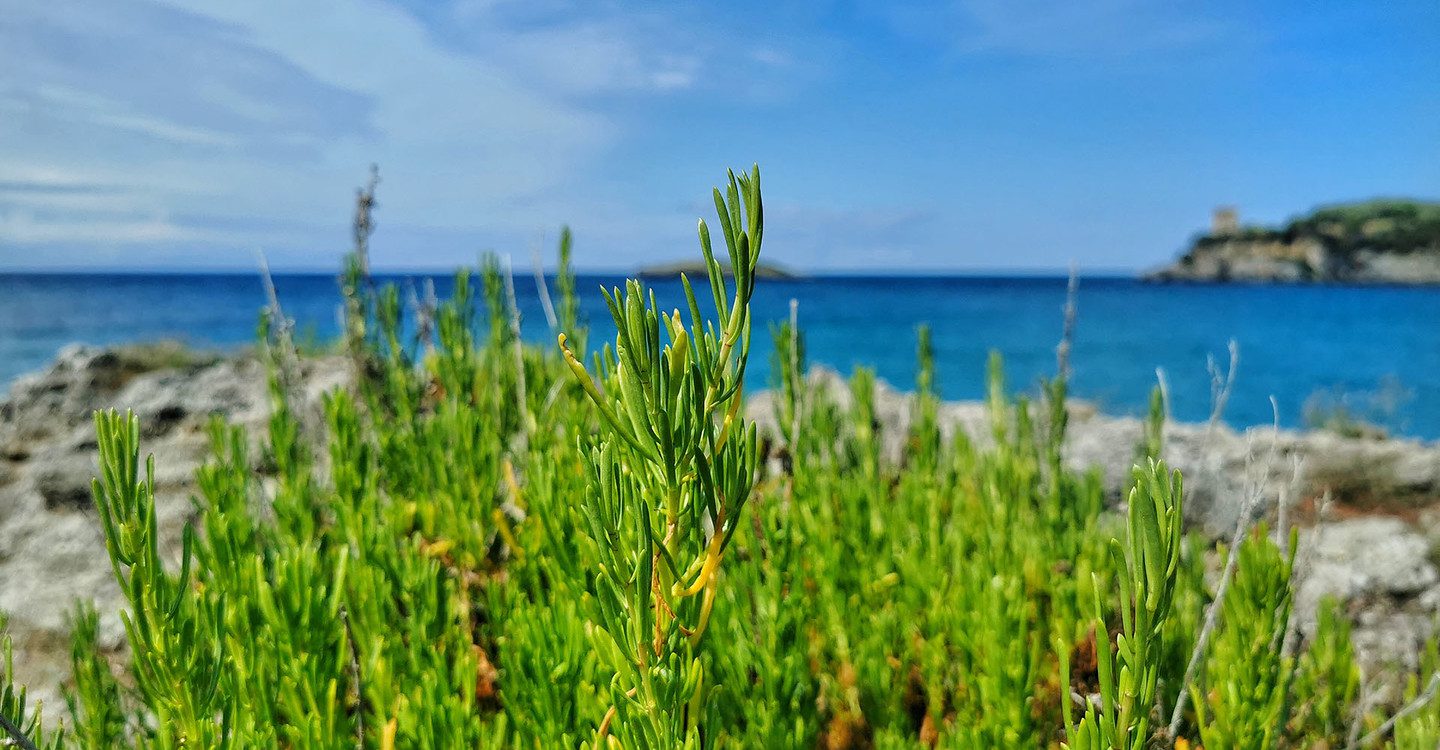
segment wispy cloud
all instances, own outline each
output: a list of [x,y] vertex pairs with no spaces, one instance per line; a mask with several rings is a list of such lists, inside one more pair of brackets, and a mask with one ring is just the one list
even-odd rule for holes
[[668,92],[693,88],[705,68],[707,54],[685,27],[666,15],[632,9],[622,13],[601,5],[573,2],[533,3],[513,2],[461,2],[438,11],[444,15],[442,37],[457,46],[476,51],[489,61],[502,62],[519,78],[544,89],[584,96],[626,92]]
[[143,113],[105,96],[60,85],[43,84],[33,89],[33,96],[29,102],[16,98],[0,106],[10,109],[12,113],[37,119],[53,119],[88,126],[121,131],[150,138],[162,144],[230,148],[239,144],[239,138],[232,134],[206,128],[182,124],[162,117]]
[[[773,96],[776,77],[755,71],[798,68],[781,43],[737,41],[730,30],[711,28],[701,7],[635,7],[558,0],[460,0],[438,3],[383,0],[258,1],[242,3],[148,0],[119,5],[101,0],[48,4],[1,0],[6,6],[0,26],[0,165],[23,184],[0,190],[0,266],[10,260],[7,248],[42,244],[80,260],[91,243],[195,242],[197,252],[248,263],[255,242],[280,242],[269,250],[276,263],[314,255],[313,238],[332,232],[331,254],[341,251],[348,192],[371,162],[381,163],[385,179],[382,230],[465,243],[463,253],[530,234],[594,205],[595,176],[606,154],[627,136],[626,108],[642,100],[692,96]],[[398,264],[414,264],[413,252],[448,258],[460,248],[416,249],[415,241],[390,244]],[[63,195],[45,185],[62,176],[77,186]],[[246,229],[264,223],[289,227],[289,234]]]
[[[86,217],[81,221],[64,218],[48,218],[26,210],[9,209],[0,212],[0,234],[6,241],[22,245],[33,244],[78,243],[107,247],[143,244],[205,241],[215,239],[212,235],[176,224],[163,217],[143,219]],[[35,257],[15,258],[18,266],[32,265]]]

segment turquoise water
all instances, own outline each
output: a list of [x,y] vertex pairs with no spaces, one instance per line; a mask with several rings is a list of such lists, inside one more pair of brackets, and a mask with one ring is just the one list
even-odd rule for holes
[[[1073,356],[1074,392],[1113,413],[1140,414],[1159,366],[1167,372],[1176,417],[1200,422],[1209,412],[1208,354],[1224,362],[1229,339],[1239,342],[1240,369],[1227,417],[1236,426],[1270,423],[1270,395],[1277,399],[1283,424],[1302,426],[1306,403],[1339,404],[1398,433],[1440,439],[1440,290],[1394,287],[1153,286],[1118,278],[1087,278],[1080,284],[1078,325]],[[765,322],[787,318],[790,298],[797,299],[810,360],[848,371],[859,365],[872,365],[881,377],[905,389],[913,380],[916,325],[928,323],[934,328],[940,388],[947,398],[979,398],[983,393],[985,361],[990,349],[1003,353],[1012,385],[1033,392],[1036,379],[1053,371],[1067,283],[1061,278],[1000,278],[826,277],[793,281],[761,281],[757,292],[752,387],[768,382],[770,339]],[[200,346],[229,347],[251,343],[264,296],[258,277],[245,275],[0,275],[0,384],[44,365],[62,345],[75,341],[99,344],[173,337]],[[337,330],[337,281],[330,275],[282,275],[275,279],[282,303],[303,334],[332,338]],[[527,339],[552,342],[531,277],[515,279]],[[599,285],[620,283],[620,277],[583,277],[579,282],[586,314],[600,336],[610,335]],[[683,306],[678,281],[653,283],[663,304]],[[435,278],[442,297],[451,285],[449,276]],[[419,279],[396,277],[404,285]]]

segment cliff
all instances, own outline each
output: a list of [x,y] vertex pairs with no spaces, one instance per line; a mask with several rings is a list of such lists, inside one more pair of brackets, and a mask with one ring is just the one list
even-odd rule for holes
[[1378,200],[1325,207],[1280,227],[1230,226],[1218,222],[1211,232],[1198,236],[1176,262],[1144,274],[1142,278],[1152,281],[1440,284],[1440,203],[1400,200]]

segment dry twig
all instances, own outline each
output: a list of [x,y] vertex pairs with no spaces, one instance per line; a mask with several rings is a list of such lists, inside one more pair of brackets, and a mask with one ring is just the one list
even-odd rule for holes
[[0,729],[2,729],[11,737],[14,744],[24,750],[38,750],[34,743],[24,734],[22,730],[8,719],[4,714],[0,714]]
[[541,248],[545,242],[542,234],[541,241],[534,246],[532,254],[532,266],[538,294],[547,323],[552,332],[558,331],[559,327],[558,319],[548,289],[548,285],[544,272],[541,257]]
[[516,368],[516,394],[519,412],[522,419],[519,453],[525,452],[533,419],[528,407],[528,401],[521,336],[520,317],[514,287],[513,272],[510,255],[505,255],[505,265],[504,286],[510,313],[509,323]]
[[1415,712],[1420,710],[1432,700],[1440,690],[1440,671],[1432,675],[1423,692],[1396,712],[1391,718],[1387,720],[1374,730],[1357,741],[1353,739],[1363,715],[1352,726],[1352,739],[1348,749],[1352,750],[1368,746],[1387,735],[1401,719]]

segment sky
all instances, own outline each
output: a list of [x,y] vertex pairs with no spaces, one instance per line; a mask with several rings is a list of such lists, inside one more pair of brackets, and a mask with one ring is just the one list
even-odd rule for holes
[[253,270],[262,251],[276,270],[334,270],[347,247],[354,192],[374,162],[381,171],[372,258],[379,270],[449,270],[494,250],[527,265],[538,252],[548,263],[561,224],[574,228],[576,266],[600,272],[698,256],[695,220],[713,214],[709,193],[729,169],[761,164],[766,202],[765,257],[804,273],[1050,272],[1075,263],[1086,272],[1133,272],[1171,259],[1220,204],[1236,205],[1245,221],[1275,223],[1324,203],[1387,196],[1440,199],[1440,2],[1239,2],[1235,0],[935,0],[931,2],[569,2],[565,0],[160,0],[0,0],[0,270]]

